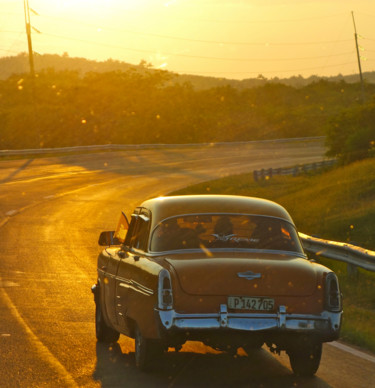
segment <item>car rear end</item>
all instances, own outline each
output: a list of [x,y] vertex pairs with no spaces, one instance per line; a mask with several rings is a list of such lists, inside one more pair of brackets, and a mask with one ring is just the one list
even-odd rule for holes
[[196,339],[209,344],[214,343],[220,348],[236,341],[238,345],[264,342],[274,344],[283,349],[300,334],[312,336],[317,340],[323,342],[338,339],[341,323],[341,297],[336,276],[326,268],[302,258],[291,256],[280,257],[273,254],[256,254],[242,253],[230,258],[227,253],[217,253],[209,258],[197,253],[165,259],[167,269],[159,286],[159,303],[156,310],[161,337],[173,342],[184,342],[188,339]]

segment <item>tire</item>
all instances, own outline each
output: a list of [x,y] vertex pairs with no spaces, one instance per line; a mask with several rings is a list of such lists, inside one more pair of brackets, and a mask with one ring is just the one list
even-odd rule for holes
[[150,370],[155,363],[160,360],[160,356],[161,356],[163,352],[163,348],[161,343],[156,340],[152,340],[144,338],[137,325],[135,328],[135,361],[136,365],[140,370],[145,371]]
[[104,318],[100,302],[98,300],[96,304],[95,315],[95,323],[96,337],[99,342],[112,343],[114,343],[118,341],[120,334],[120,333],[108,326],[105,321]]
[[288,353],[292,369],[295,375],[299,376],[310,377],[314,375],[318,369],[320,363],[322,351],[322,343],[310,343],[302,347],[298,347],[291,349]]
[[178,345],[174,346],[174,350],[177,354],[182,348],[182,345]]
[[254,342],[250,344],[242,345],[242,347],[249,356],[252,352],[253,352],[262,348],[264,342],[262,341],[257,341],[259,342]]

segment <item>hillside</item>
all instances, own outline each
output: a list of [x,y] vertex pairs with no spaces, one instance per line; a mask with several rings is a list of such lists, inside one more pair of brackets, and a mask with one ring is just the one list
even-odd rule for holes
[[[186,74],[178,75],[171,72],[173,83],[183,84],[187,82],[191,84],[195,89],[207,89],[224,86],[229,86],[240,89],[262,86],[268,83],[278,83],[294,87],[302,87],[323,79],[330,82],[337,82],[356,83],[360,80],[358,74],[348,75],[344,76],[340,74],[332,77],[320,77],[315,75],[305,78],[299,75],[286,78],[273,78],[267,79],[260,75],[258,77],[241,80],[200,76]],[[41,55],[36,53],[34,55],[35,68],[38,73],[43,70],[52,69],[56,71],[77,71],[82,75],[89,72],[93,72],[102,73],[112,71],[126,71],[132,68],[138,70],[143,69],[145,65],[150,65],[142,61],[140,65],[135,66],[128,63],[110,59],[101,62],[90,60],[83,58],[69,57],[67,53],[61,56],[56,54],[45,54]],[[24,74],[29,72],[29,59],[27,53],[22,53],[16,56],[4,57],[0,58],[0,80],[4,80],[15,74]],[[367,83],[375,83],[375,71],[363,73],[364,78]]]
[[[88,65],[93,63],[80,59],[75,64],[85,64],[86,73],[79,70],[56,70],[52,68],[40,71],[34,80],[27,74],[15,74],[4,80],[0,80],[0,149],[42,148],[101,144],[180,143],[224,142],[326,135],[331,122],[344,111],[361,105],[361,89],[358,83],[334,82],[320,80],[299,88],[279,83],[268,83],[251,88],[239,88],[229,85],[197,89],[187,82],[177,83],[173,74],[164,71],[151,69],[145,64],[123,70],[94,71]],[[375,84],[366,84],[366,93],[369,98],[375,94]],[[108,67],[117,63],[107,62]]]

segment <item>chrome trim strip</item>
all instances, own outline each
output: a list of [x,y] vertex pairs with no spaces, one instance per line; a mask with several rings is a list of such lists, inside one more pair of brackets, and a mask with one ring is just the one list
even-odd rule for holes
[[219,212],[211,212],[203,213],[205,212],[195,213],[186,213],[176,214],[163,219],[159,221],[159,223],[163,222],[172,218],[182,217],[193,216],[215,216],[228,215],[239,216],[237,215],[244,216],[257,217],[264,218],[268,218],[272,219],[279,220],[286,222],[293,226],[295,229],[295,226],[291,220],[287,218],[270,215],[254,213],[221,212],[217,211]]
[[151,289],[133,280],[129,279],[121,278],[117,277],[116,280],[119,281],[119,286],[122,287],[134,290],[135,291],[147,296],[150,296],[154,294],[154,291]]
[[97,271],[99,275],[100,274],[106,277],[106,278],[115,279],[116,279],[116,276],[110,273],[105,271],[106,270],[100,269],[98,267]]
[[[245,253],[247,252],[251,253],[270,254],[298,257],[308,260],[308,258],[306,254],[290,251],[275,250],[265,249],[260,249],[238,248],[207,248],[206,251],[215,252],[241,252]],[[160,256],[179,254],[193,253],[200,252],[206,252],[201,248],[193,248],[189,249],[179,249],[157,252],[151,251],[146,254],[151,257]]]

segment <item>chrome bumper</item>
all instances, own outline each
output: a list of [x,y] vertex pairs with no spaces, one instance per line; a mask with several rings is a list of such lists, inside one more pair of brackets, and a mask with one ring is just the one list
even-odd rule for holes
[[273,330],[280,331],[293,331],[319,334],[337,339],[339,333],[341,324],[341,312],[336,313],[325,311],[321,314],[317,315],[299,314],[287,314],[285,306],[279,306],[278,313],[236,313],[228,312],[227,305],[221,304],[219,313],[195,314],[182,314],[178,313],[173,310],[156,310],[160,320],[161,328],[164,331],[196,330],[225,329],[229,329],[252,332]]

